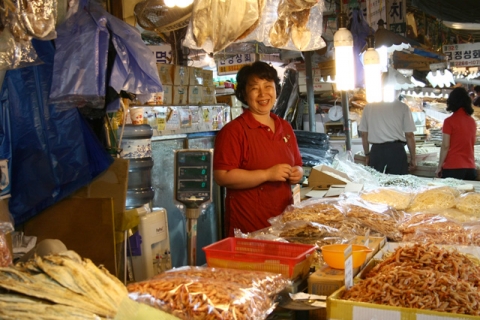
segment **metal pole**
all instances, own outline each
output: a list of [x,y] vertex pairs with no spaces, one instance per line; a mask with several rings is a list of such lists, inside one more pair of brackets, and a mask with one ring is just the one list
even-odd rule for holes
[[309,131],[316,132],[316,126],[315,117],[316,109],[315,111],[314,96],[313,82],[312,67],[312,63],[311,59],[313,52],[311,51],[303,52],[306,68],[306,78],[307,100],[308,105],[309,123]]
[[187,242],[187,260],[189,266],[196,266],[196,262],[197,240],[197,220],[201,213],[200,208],[186,208],[186,214]]
[[348,93],[344,91],[341,91],[342,110],[344,122],[345,141],[346,151],[347,153],[351,151],[351,138],[349,114],[349,104]]

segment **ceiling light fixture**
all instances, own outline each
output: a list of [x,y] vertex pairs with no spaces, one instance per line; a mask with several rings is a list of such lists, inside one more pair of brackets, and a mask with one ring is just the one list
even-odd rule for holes
[[338,17],[338,23],[339,27],[334,36],[335,60],[335,70],[336,72],[335,79],[337,90],[342,91],[354,90],[354,78],[355,80],[354,71],[353,44],[353,37],[351,32],[346,28],[347,17],[345,13],[341,13]]
[[382,91],[378,89],[382,87],[381,80],[381,74],[380,57],[379,53],[375,50],[374,45],[374,36],[372,35],[367,37],[367,41],[368,49],[364,54],[363,59],[365,82],[366,98],[367,102],[378,102],[382,101]]
[[431,71],[427,74],[426,79],[430,82],[433,87],[437,86],[441,88],[446,87],[450,87],[451,85],[455,85],[455,81],[452,73],[448,69],[447,63],[443,62],[444,63],[438,63],[430,64],[430,69]]

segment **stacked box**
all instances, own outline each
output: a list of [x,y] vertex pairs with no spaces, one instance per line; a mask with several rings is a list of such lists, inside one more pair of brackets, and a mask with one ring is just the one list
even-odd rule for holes
[[190,74],[189,85],[192,86],[202,86],[204,82],[203,78],[204,74],[204,70],[200,68],[190,67],[189,70]]
[[203,70],[203,85],[206,86],[214,86],[213,79],[213,71],[209,70]]
[[176,65],[175,65],[173,73],[173,84],[176,86],[186,86],[189,84],[190,76],[190,68],[186,66]]
[[173,86],[171,85],[163,85],[163,91],[164,89],[163,96],[163,105],[172,105],[173,103]]
[[162,86],[165,85],[173,85],[172,75],[174,70],[175,66],[171,64],[163,64],[157,63],[157,68],[160,80],[161,80]]
[[180,86],[177,85],[173,86],[173,105],[186,105],[188,102],[188,87],[186,86]]
[[202,101],[203,87],[201,86],[190,85],[188,88],[188,103],[191,104],[200,104]]
[[200,101],[204,104],[215,104],[216,102],[215,90],[215,86],[205,86],[205,84],[202,88],[202,101]]

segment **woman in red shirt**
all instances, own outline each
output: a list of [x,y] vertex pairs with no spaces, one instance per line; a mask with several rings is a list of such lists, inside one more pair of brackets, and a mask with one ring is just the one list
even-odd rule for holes
[[290,123],[271,112],[280,88],[280,82],[276,70],[265,62],[258,61],[244,67],[237,73],[237,81],[236,96],[245,106],[241,115],[225,125],[216,136],[214,154],[213,172],[216,183],[221,186],[226,187],[225,210],[225,229],[227,236],[234,236],[234,230],[238,229],[245,233],[256,231],[269,226],[268,219],[281,214],[286,207],[292,203],[291,185],[301,182],[303,176],[302,161],[296,138]]
[[447,111],[454,112],[451,116],[445,119],[442,130],[443,134],[439,163],[436,172],[436,177],[447,178],[448,177],[465,180],[476,180],[477,174],[474,156],[474,147],[476,139],[476,125],[475,121],[471,116],[473,113],[472,101],[467,91],[464,88],[460,87],[454,89],[450,94],[447,100]]

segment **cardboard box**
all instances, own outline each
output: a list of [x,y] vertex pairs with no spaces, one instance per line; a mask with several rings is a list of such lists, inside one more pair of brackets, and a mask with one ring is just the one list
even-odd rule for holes
[[172,105],[173,103],[173,86],[171,85],[163,85],[163,91],[164,89],[163,96],[163,105]]
[[173,85],[173,80],[172,75],[174,71],[175,66],[171,64],[163,64],[157,63],[157,68],[160,80],[161,80],[162,86],[165,85]]
[[[322,73],[320,68],[313,68],[312,71],[312,76],[315,77],[321,77]],[[306,78],[306,69],[302,69],[300,70],[299,71],[299,78]]]
[[189,79],[189,85],[192,86],[202,86],[204,83],[203,77],[204,75],[203,69],[194,67],[190,67],[189,70],[190,74]]
[[326,165],[320,165],[312,168],[312,169],[308,178],[308,186],[311,190],[305,195],[309,197],[333,197],[338,196],[344,192],[358,192],[363,189],[363,185],[351,182],[350,178],[344,173]]
[[174,66],[173,77],[173,85],[178,86],[186,86],[189,84],[190,76],[190,67],[184,66],[176,65]]
[[221,96],[216,96],[216,102],[217,104],[224,103],[230,106],[231,107],[235,107],[236,103],[236,99],[235,95],[219,95]]
[[[322,77],[318,75],[319,76],[313,76],[313,84],[321,84],[325,82],[323,81],[322,83]],[[298,84],[301,85],[305,85],[306,87],[307,82],[307,78],[305,77],[299,77],[299,80]]]
[[[333,86],[331,83],[327,83],[323,82],[321,83],[314,83],[313,86],[313,91],[316,92],[333,91]],[[304,93],[308,92],[307,91],[307,89],[306,84],[300,84],[299,87],[299,92]]]
[[332,185],[344,185],[352,181],[348,176],[348,175],[329,166],[325,165],[320,165],[313,167],[308,178],[308,185],[311,187],[323,187],[326,189]]
[[173,86],[173,105],[186,105],[188,101],[188,87],[186,86]]
[[211,70],[203,70],[203,86],[214,86],[213,77],[213,71]]
[[200,88],[202,88],[202,99],[201,103],[204,104],[214,104],[216,103],[215,90],[215,86],[204,86]]
[[203,90],[201,86],[191,85],[189,86],[188,87],[188,103],[191,104],[199,104],[202,102],[202,98]]

